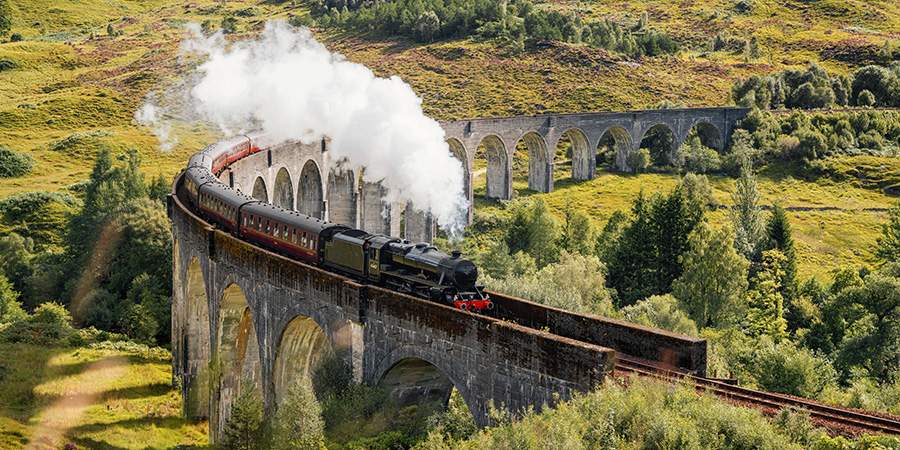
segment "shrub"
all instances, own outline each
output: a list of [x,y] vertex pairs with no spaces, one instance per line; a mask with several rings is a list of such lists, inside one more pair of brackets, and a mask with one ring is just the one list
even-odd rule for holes
[[649,149],[643,148],[631,153],[626,157],[626,165],[635,172],[642,172],[649,166],[651,158]]
[[19,42],[23,40],[23,36],[19,33],[13,33],[10,37],[10,42]]
[[0,178],[7,178],[20,177],[29,174],[38,162],[30,155],[13,151],[4,147],[0,147]]
[[68,326],[72,319],[72,318],[65,306],[55,302],[49,302],[41,305],[35,310],[33,315],[28,319],[32,323],[40,323],[53,324],[63,326]]
[[224,429],[225,439],[224,449],[232,450],[247,450],[263,448],[261,444],[264,418],[262,400],[254,394],[255,388],[249,378],[241,382],[240,393],[231,406],[231,417],[226,421]]
[[11,60],[7,59],[0,59],[0,72],[6,71],[8,70],[12,70],[18,67],[18,64]]
[[703,173],[716,172],[721,170],[721,160],[717,151],[713,149],[703,146],[695,146],[691,145],[686,147],[684,151],[684,166],[687,171],[697,173]]

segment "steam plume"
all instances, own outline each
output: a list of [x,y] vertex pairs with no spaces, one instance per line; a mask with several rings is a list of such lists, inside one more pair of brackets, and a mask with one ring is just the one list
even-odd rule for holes
[[451,154],[439,124],[422,113],[420,98],[399,77],[379,78],[363,65],[346,61],[342,55],[332,53],[314,39],[307,28],[296,30],[283,21],[269,21],[258,40],[242,42],[227,46],[221,34],[205,37],[195,25],[194,36],[181,44],[183,52],[197,53],[208,58],[198,69],[201,76],[190,91],[193,108],[203,117],[215,123],[225,132],[261,128],[277,141],[292,139],[311,144],[325,136],[331,139],[332,161],[344,161],[343,169],[364,169],[364,181],[381,182],[387,189],[385,201],[411,203],[431,213],[444,230],[457,236],[462,229],[468,202],[463,191],[463,168]]

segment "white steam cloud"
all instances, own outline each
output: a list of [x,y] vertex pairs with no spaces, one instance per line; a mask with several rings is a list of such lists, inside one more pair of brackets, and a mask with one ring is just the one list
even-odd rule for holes
[[[411,203],[417,208],[431,213],[443,230],[458,236],[464,226],[468,202],[463,190],[463,169],[459,161],[452,156],[439,123],[423,115],[420,98],[399,77],[379,78],[363,65],[346,61],[342,55],[332,53],[314,39],[307,28],[294,29],[284,21],[269,21],[259,39],[227,45],[220,33],[206,38],[195,25],[193,36],[182,44],[182,52],[198,53],[208,59],[197,69],[201,75],[190,91],[189,99],[195,112],[218,125],[225,132],[261,128],[277,141],[294,139],[308,144],[329,136],[331,143],[332,161],[342,161],[342,168],[356,171],[363,168],[366,182],[381,182],[387,191],[385,201]],[[149,104],[138,113],[138,121],[163,131],[159,111]],[[162,143],[174,142],[168,134],[158,135]]]

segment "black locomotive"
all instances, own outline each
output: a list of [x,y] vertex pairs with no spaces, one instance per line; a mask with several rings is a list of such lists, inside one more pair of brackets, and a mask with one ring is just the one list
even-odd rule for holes
[[478,310],[494,308],[482,286],[476,284],[478,268],[470,261],[462,258],[458,250],[448,255],[425,243],[413,243],[393,237],[371,233],[318,219],[256,200],[222,183],[217,176],[228,165],[260,150],[258,144],[263,135],[242,135],[211,145],[190,158],[182,183],[176,190],[197,212],[220,227],[244,239],[275,251],[355,279],[464,309]]

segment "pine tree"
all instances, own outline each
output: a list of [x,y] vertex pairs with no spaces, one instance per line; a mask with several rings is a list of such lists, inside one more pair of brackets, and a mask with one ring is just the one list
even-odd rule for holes
[[758,204],[760,199],[756,178],[752,173],[749,164],[744,164],[741,169],[741,176],[735,183],[735,190],[731,194],[734,205],[731,210],[730,215],[735,234],[734,246],[744,257],[753,263],[758,263],[764,242],[765,234],[763,214]]
[[262,400],[255,395],[253,383],[248,379],[244,379],[241,384],[239,396],[233,402],[230,409],[231,417],[225,422],[224,433],[226,438],[224,448],[231,450],[254,450],[261,447],[260,443],[262,436],[264,415],[262,405]]
[[566,205],[565,216],[565,222],[562,228],[562,234],[560,240],[560,247],[565,250],[571,252],[577,252],[586,256],[594,254],[594,250],[597,232],[590,216],[584,210],[575,210],[570,203]]
[[772,245],[784,255],[785,259],[783,266],[783,276],[780,281],[782,293],[786,300],[793,298],[797,288],[797,267],[796,256],[791,228],[785,209],[781,205],[776,204],[773,209],[766,226],[766,233],[771,245]]
[[745,308],[745,294],[748,286],[747,275],[749,263],[744,257],[737,253],[733,246],[734,236],[730,228],[724,227],[714,231],[707,223],[700,223],[688,238],[689,250],[682,256],[683,273],[673,284],[673,294],[683,303],[698,327],[702,328],[710,325],[719,326],[731,323],[736,320]]
[[275,449],[284,450],[319,450],[324,448],[324,423],[322,417],[322,408],[315,396],[310,378],[304,374],[289,389],[284,398],[278,406],[273,425],[273,443]]

